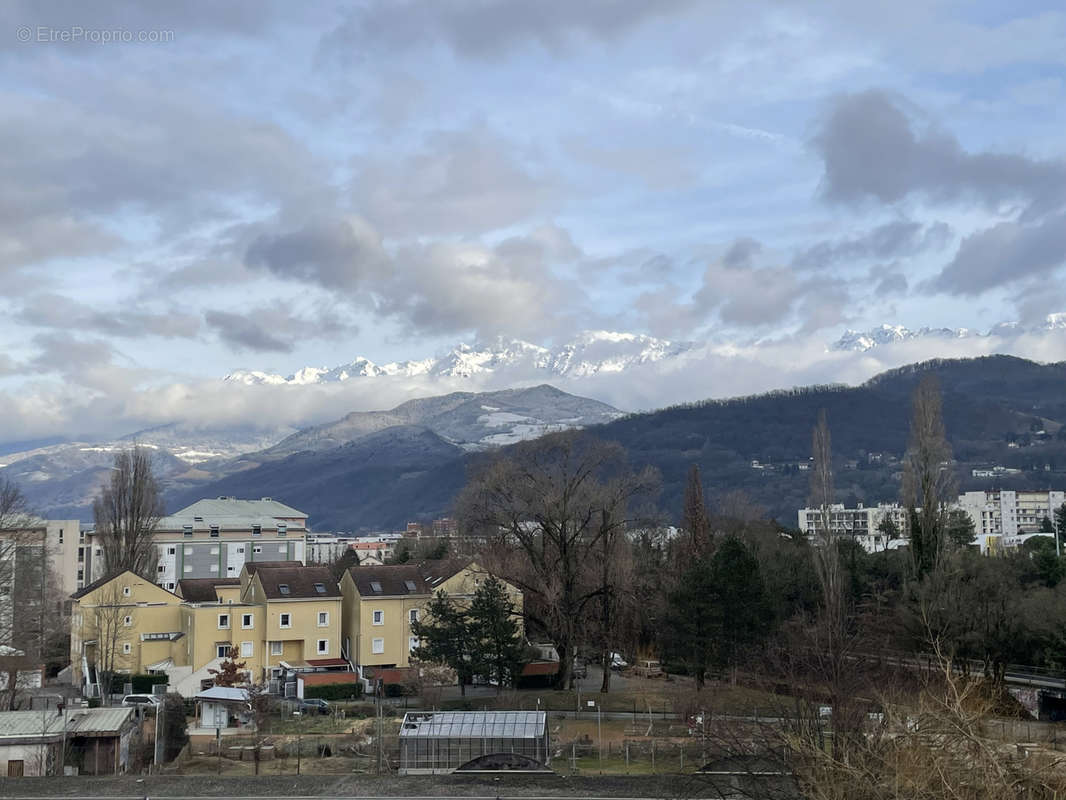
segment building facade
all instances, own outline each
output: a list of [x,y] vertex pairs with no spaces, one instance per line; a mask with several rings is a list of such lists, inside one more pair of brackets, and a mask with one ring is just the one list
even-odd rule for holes
[[[422,620],[426,607],[434,594],[442,590],[459,603],[469,602],[478,586],[489,574],[476,563],[444,559],[413,564],[350,567],[343,575],[340,584],[344,610],[343,655],[357,667],[409,667],[411,651],[419,646],[419,641],[412,631],[411,624]],[[511,584],[503,582],[517,613],[521,613],[523,600],[521,591]]]
[[[175,591],[179,581],[188,578],[238,578],[246,561],[304,561],[306,556],[307,515],[269,497],[254,501],[222,496],[215,499],[204,499],[161,519],[154,533],[158,551],[155,582],[168,591]],[[94,544],[92,550],[92,580],[97,580],[107,573],[99,545]]]
[[[896,503],[888,504],[884,503],[868,507],[860,504],[855,508],[847,508],[842,504],[833,504],[828,508],[829,528],[832,535],[854,539],[869,553],[898,548],[908,538],[909,524],[906,508]],[[798,511],[798,527],[810,539],[820,535],[824,526],[822,510],[815,508],[803,508]],[[890,520],[899,532],[899,538],[887,537],[880,529],[886,519]]]

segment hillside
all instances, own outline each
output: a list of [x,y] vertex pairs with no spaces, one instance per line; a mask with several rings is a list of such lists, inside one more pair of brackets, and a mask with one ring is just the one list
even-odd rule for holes
[[[712,401],[632,415],[589,429],[601,437],[622,443],[634,465],[652,464],[663,473],[660,507],[669,518],[677,517],[687,473],[693,462],[701,465],[709,498],[736,489],[742,490],[788,525],[807,496],[807,474],[798,468],[809,457],[811,429],[820,408],[826,408],[832,432],[839,500],[872,502],[896,500],[899,492],[899,465],[908,433],[910,392],[925,373],[936,372],[943,385],[945,420],[964,488],[991,487],[992,481],[969,478],[971,467],[995,464],[1023,471],[994,483],[1007,487],[1065,485],[1066,363],[1044,365],[1008,356],[992,356],[978,359],[927,362],[884,373],[857,387],[814,387],[722,401]],[[471,456],[440,438],[423,452],[388,453],[388,428],[368,451],[371,437],[341,448],[295,454],[204,486],[184,499],[221,494],[279,497],[309,513],[315,529],[397,528],[408,520],[443,514],[464,482]]]

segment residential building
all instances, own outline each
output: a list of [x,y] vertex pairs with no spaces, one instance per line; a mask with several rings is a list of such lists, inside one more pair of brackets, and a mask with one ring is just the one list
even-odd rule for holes
[[[875,506],[866,506],[860,503],[856,508],[847,508],[842,504],[833,504],[827,510],[831,535],[855,539],[868,553],[897,548],[905,543],[910,528],[906,508],[896,503],[882,503]],[[800,530],[809,537],[813,538],[821,533],[824,526],[822,510],[808,507],[798,510],[798,523]],[[900,538],[890,539],[879,529],[886,518],[891,521],[901,533]]]
[[[223,496],[215,499],[204,499],[161,519],[153,535],[158,549],[155,582],[168,591],[175,591],[178,581],[187,578],[234,578],[239,576],[245,561],[304,561],[308,515],[268,497],[257,500],[243,500],[233,497]],[[93,581],[107,574],[98,543],[93,545]]]
[[[420,644],[411,627],[412,623],[421,619],[432,596],[442,590],[459,602],[469,602],[478,586],[489,574],[476,563],[444,559],[419,563],[381,566],[361,566],[349,568],[342,577],[340,584],[344,607],[343,655],[358,667],[405,667],[409,665],[411,652]],[[519,589],[505,582],[505,586],[518,612],[522,610],[522,595]]]
[[246,562],[239,577],[182,579],[175,594],[127,571],[90,585],[74,595],[71,638],[71,658],[75,681],[89,697],[101,693],[99,674],[111,671],[118,674],[160,673],[173,690],[190,697],[213,683],[212,672],[234,651],[245,666],[248,681],[257,683],[277,678],[286,672],[345,669],[350,665],[340,657],[342,613],[341,596],[329,568],[286,562]]
[[334,533],[318,533],[305,536],[305,562],[309,564],[330,564],[341,558],[351,547],[352,543],[358,540],[356,536]]
[[1066,502],[1066,492],[1061,490],[1033,491],[992,490],[966,492],[959,496],[958,506],[971,517],[978,537],[999,536],[1013,537],[1021,534],[1037,532],[1045,518],[1055,521],[1054,512]]
[[65,767],[74,769],[77,774],[100,775],[118,774],[126,771],[134,743],[139,736],[134,709],[127,707],[105,708],[76,708],[0,712],[0,774],[9,777],[63,775]]

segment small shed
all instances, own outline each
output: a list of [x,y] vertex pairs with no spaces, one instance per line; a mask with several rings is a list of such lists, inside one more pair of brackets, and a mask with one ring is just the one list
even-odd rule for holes
[[233,725],[244,727],[251,722],[250,696],[247,690],[242,688],[214,686],[195,695],[199,708],[200,727],[225,729]]
[[543,771],[550,762],[549,738],[545,711],[482,711],[448,712],[410,712],[405,715],[399,734],[400,750],[399,774],[442,774],[464,769]]
[[63,773],[65,767],[74,767],[79,774],[106,775],[123,773],[128,767],[132,741],[139,734],[132,707],[49,709],[38,711],[16,711],[0,713],[0,774],[10,777],[55,775]]

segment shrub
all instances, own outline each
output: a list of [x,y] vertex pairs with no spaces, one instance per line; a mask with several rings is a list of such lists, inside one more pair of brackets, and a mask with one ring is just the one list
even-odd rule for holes
[[356,699],[360,698],[362,694],[362,685],[357,682],[348,683],[305,686],[304,691],[305,699],[343,700]]

